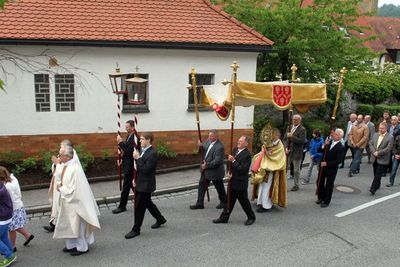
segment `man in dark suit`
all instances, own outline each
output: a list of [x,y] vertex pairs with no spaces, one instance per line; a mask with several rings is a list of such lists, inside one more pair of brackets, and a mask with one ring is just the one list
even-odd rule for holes
[[249,225],[253,224],[256,218],[251,206],[250,202],[248,198],[248,190],[249,170],[252,160],[251,155],[247,147],[251,139],[247,136],[243,136],[238,139],[237,147],[233,151],[233,155],[228,155],[228,161],[230,161],[232,165],[230,177],[230,181],[231,185],[229,202],[224,209],[224,210],[218,219],[213,220],[213,223],[227,223],[230,215],[235,204],[237,198],[247,216],[247,221],[246,219],[245,225]]
[[129,195],[130,190],[132,189],[133,171],[133,161],[132,154],[134,150],[134,143],[135,137],[134,133],[135,123],[133,120],[128,120],[125,125],[126,130],[128,134],[126,141],[125,142],[119,134],[117,137],[118,147],[122,150],[122,170],[124,177],[122,190],[121,192],[120,203],[118,207],[112,211],[113,214],[117,214],[126,211],[126,207]]
[[226,200],[226,195],[224,186],[223,179],[225,175],[224,160],[224,147],[218,138],[218,131],[214,129],[209,132],[209,136],[207,141],[203,144],[199,142],[199,146],[203,146],[203,152],[205,153],[203,162],[200,169],[201,173],[201,177],[199,181],[198,196],[196,204],[190,206],[190,209],[204,209],[204,199],[205,193],[209,185],[210,181],[212,181],[218,193],[220,204],[215,208],[220,209],[224,208]]
[[391,152],[393,145],[393,137],[387,131],[387,126],[386,122],[379,123],[379,132],[375,133],[374,137],[370,141],[369,145],[371,152],[371,160],[373,164],[374,178],[369,191],[373,196],[379,188],[381,183],[381,178],[383,174],[387,169],[390,162]]
[[135,159],[137,166],[137,176],[135,185],[136,189],[134,219],[134,225],[131,231],[125,235],[125,239],[130,239],[140,235],[140,230],[144,217],[146,208],[157,221],[150,228],[155,229],[166,223],[166,219],[161,214],[158,208],[151,200],[151,195],[156,189],[156,180],[155,176],[157,163],[157,154],[152,145],[154,137],[151,133],[142,133],[140,139],[142,149],[140,155],[136,149],[133,153],[133,158]]
[[303,155],[303,147],[307,140],[306,137],[306,130],[301,124],[302,119],[300,115],[297,114],[293,116],[293,124],[291,130],[286,133],[285,137],[286,151],[285,151],[288,157],[289,164],[293,164],[293,171],[294,185],[291,189],[291,191],[297,191],[299,188],[300,172]]
[[344,147],[341,142],[342,137],[343,139],[344,131],[338,127],[336,130],[331,132],[331,141],[328,137],[324,146],[318,150],[323,153],[326,145],[328,150],[325,160],[320,163],[322,173],[317,182],[317,191],[318,199],[315,204],[320,204],[321,208],[328,207],[331,201],[334,186],[334,182],[336,177],[339,165],[341,163],[344,151],[345,151]]

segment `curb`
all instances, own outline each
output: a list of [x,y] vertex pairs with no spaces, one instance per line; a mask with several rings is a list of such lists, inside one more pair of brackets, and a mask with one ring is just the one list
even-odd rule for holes
[[[192,190],[198,188],[198,183],[194,183],[196,184],[190,184],[182,186],[168,188],[157,190],[151,195],[153,196],[158,196],[162,195],[175,193]],[[26,208],[26,213],[28,214],[39,213],[43,213],[50,212],[51,210],[51,206],[49,205],[37,205],[39,206],[27,207]],[[120,195],[115,195],[117,196],[113,196],[96,198],[97,205],[105,204],[109,204],[119,202],[120,198]],[[130,194],[128,199],[131,200],[133,199],[133,194]]]
[[[192,165],[187,165],[175,167],[156,170],[156,174],[163,174],[180,171],[197,168],[199,167],[199,164],[190,164]],[[87,178],[89,183],[94,183],[112,181],[117,181],[118,179],[118,175],[107,175],[109,176],[105,176],[93,177]],[[25,185],[21,186],[21,191],[25,191],[41,189],[49,188],[50,184],[51,183],[39,183],[41,184]]]

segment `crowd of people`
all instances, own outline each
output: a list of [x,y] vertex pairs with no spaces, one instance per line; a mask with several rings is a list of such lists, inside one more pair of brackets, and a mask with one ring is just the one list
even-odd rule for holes
[[[260,135],[262,150],[253,157],[248,147],[251,142],[250,136],[243,135],[237,141],[237,147],[227,153],[227,172],[225,168],[225,152],[224,145],[219,139],[217,130],[210,130],[207,141],[198,143],[202,158],[196,203],[190,206],[191,210],[204,209],[204,199],[211,182],[215,186],[219,200],[218,209],[222,209],[220,216],[211,221],[216,224],[227,223],[237,200],[248,218],[243,223],[247,226],[254,224],[256,218],[251,201],[257,205],[255,212],[260,213],[268,211],[275,205],[282,207],[287,207],[287,181],[293,179],[292,193],[300,190],[300,185],[312,183],[314,167],[318,172],[316,180],[316,203],[324,209],[330,205],[336,176],[339,168],[343,168],[347,151],[350,150],[352,158],[347,177],[354,177],[359,173],[363,155],[365,150],[369,164],[373,164],[373,178],[369,191],[373,196],[381,185],[381,177],[389,175],[387,187],[393,186],[400,161],[400,131],[399,116],[391,116],[386,110],[375,128],[370,115],[350,114],[345,130],[333,126],[326,138],[322,135],[322,129],[313,129],[311,140],[307,140],[306,128],[302,126],[302,116],[295,114],[291,124],[282,138],[279,130],[268,125],[264,127]],[[60,143],[59,155],[53,157],[52,176],[48,197],[52,207],[49,224],[43,227],[47,232],[54,232],[53,238],[65,239],[65,247],[61,250],[73,256],[77,256],[87,253],[94,240],[94,230],[100,229],[99,216],[100,212],[76,152],[70,140],[65,140]],[[153,145],[154,137],[152,133],[144,132],[138,135],[135,130],[135,122],[131,120],[124,125],[128,134],[125,140],[118,134],[117,143],[122,152],[121,168],[124,178],[119,205],[112,213],[117,214],[126,211],[130,190],[134,190],[134,226],[125,236],[126,240],[136,237],[140,234],[146,208],[155,219],[152,229],[161,228],[167,221],[150,197],[156,189],[156,178],[157,154]],[[24,226],[27,221],[26,214],[21,197],[21,192],[17,178],[5,168],[0,165],[0,252],[4,257],[0,266],[7,266],[16,260],[16,233],[23,235],[25,239],[24,246],[28,246],[34,237]],[[305,151],[309,151],[311,161],[306,175],[301,179],[301,169]],[[250,199],[248,193],[249,181],[253,185]],[[228,185],[226,189],[223,181],[227,173]]]

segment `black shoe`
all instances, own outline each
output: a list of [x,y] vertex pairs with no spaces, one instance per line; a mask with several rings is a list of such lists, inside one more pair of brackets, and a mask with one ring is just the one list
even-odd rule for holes
[[371,189],[368,191],[372,194],[370,195],[375,195],[375,192],[377,192]]
[[54,232],[55,228],[55,225],[52,223],[48,223],[50,224],[42,227],[48,232]]
[[132,230],[133,231],[131,231],[125,235],[125,239],[130,239],[135,237],[141,234],[139,233],[141,232],[136,232]]
[[246,226],[252,225],[255,221],[255,219],[247,219],[244,224]]
[[269,210],[267,209],[266,209],[261,206],[257,208],[256,211],[256,212],[261,213],[266,212]]
[[89,249],[86,251],[82,251],[84,252],[76,250],[71,252],[70,253],[71,256],[78,256],[84,254],[86,254],[89,250]]
[[388,187],[392,187],[394,185],[391,183],[389,183],[385,186]]
[[32,241],[33,240],[35,236],[31,234],[26,241],[25,241],[23,245],[26,246],[31,242],[29,241]]
[[324,201],[322,200],[316,200],[315,202],[316,204],[320,204]]
[[162,221],[158,221],[150,227],[153,229],[161,228],[159,227],[167,222],[167,221],[164,217]]
[[294,192],[299,190],[299,187],[296,185],[292,187],[291,190],[292,191]]
[[217,209],[224,209],[225,208],[225,204],[223,203],[221,203],[217,205],[216,208]]
[[126,211],[126,208],[121,208],[119,207],[113,210],[112,211],[113,214],[118,214]]
[[190,205],[190,209],[194,210],[199,209],[204,209],[204,205],[200,205],[196,204],[194,205]]
[[216,219],[215,218],[212,222],[216,224],[218,224],[225,223],[225,224],[229,222],[226,220],[224,220],[220,218]]
[[360,170],[356,170],[355,173],[355,174],[359,174]]
[[68,250],[65,246],[62,251],[65,253],[70,253],[76,251],[76,248],[69,249]]
[[13,249],[14,254],[16,251],[17,253],[17,248],[15,246]]
[[348,177],[353,177],[353,173],[351,171],[348,173]]
[[323,208],[325,208],[329,206],[329,204],[327,203],[323,203],[325,202],[321,203],[320,207]]

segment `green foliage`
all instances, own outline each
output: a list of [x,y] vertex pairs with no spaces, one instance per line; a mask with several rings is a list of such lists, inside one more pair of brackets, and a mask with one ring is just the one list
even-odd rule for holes
[[374,108],[374,106],[370,104],[359,104],[357,108],[357,114],[367,115],[371,115],[372,116]]
[[384,80],[385,77],[383,77],[375,72],[354,71],[348,73],[346,77],[346,81],[345,88],[350,92],[356,97],[359,102],[366,103],[377,104],[382,102],[393,96],[392,88],[388,87]]
[[159,157],[162,158],[175,158],[176,156],[176,152],[175,152],[169,148],[169,146],[163,141],[158,141],[156,146],[156,150]]
[[111,156],[111,151],[109,149],[105,148],[106,149],[102,149],[101,153],[102,155],[102,159],[105,160],[109,159]]
[[323,82],[330,83],[338,79],[331,74],[339,71],[344,66],[350,69],[364,69],[363,61],[369,60],[374,56],[361,44],[366,41],[347,33],[351,30],[362,30],[355,26],[355,22],[359,15],[357,7],[361,0],[344,0],[340,1],[324,0],[315,0],[313,6],[301,6],[299,0],[277,0],[270,4],[266,4],[264,0],[221,0],[214,2],[222,3],[227,12],[246,24],[255,29],[274,42],[273,52],[269,53],[263,53],[258,59],[257,80],[265,80],[290,79],[291,72],[290,67],[294,62],[298,68],[298,76],[305,82]]
[[397,101],[400,101],[400,65],[398,64],[390,63],[386,63],[384,67],[384,70],[381,75],[380,80],[388,89],[392,91],[393,95],[393,97],[395,97]]
[[40,156],[42,160],[42,169],[45,173],[50,174],[52,171],[51,166],[52,168],[52,159],[51,161],[52,156],[54,156],[58,154],[58,152],[54,150],[55,151],[45,151],[41,152],[41,156]]
[[18,175],[26,171],[26,170],[33,169],[37,167],[37,162],[35,158],[33,157],[29,157],[25,159],[20,163],[15,165],[14,169],[11,171],[16,175]]
[[14,165],[17,163],[22,161],[25,155],[25,153],[21,151],[9,151],[1,153],[0,154],[0,162],[2,162],[8,165],[9,164]]
[[302,124],[306,129],[307,134],[307,138],[309,139],[313,136],[312,135],[314,129],[319,129],[324,137],[328,136],[329,132],[330,124],[329,126],[329,121],[322,120],[316,119],[306,119],[304,120],[303,120]]
[[79,145],[75,147],[75,150],[79,157],[80,162],[84,171],[86,171],[87,170],[89,166],[93,164],[95,160],[93,155],[85,149],[84,145]]
[[256,152],[261,150],[262,143],[261,142],[260,138],[260,134],[264,126],[268,124],[269,123],[274,127],[275,127],[274,123],[268,117],[264,116],[258,116],[254,118],[253,127],[253,134],[254,138],[253,143],[253,152]]
[[397,114],[397,108],[398,106],[391,105],[379,104],[380,105],[375,105],[374,108],[373,114],[373,118],[375,121],[382,117],[385,110],[389,111],[390,114],[393,115]]
[[8,0],[0,0],[0,9],[3,9],[5,5],[6,2],[8,2]]
[[394,6],[396,5],[390,4],[385,4],[379,8],[378,9],[378,16],[393,17],[400,17],[400,5]]

